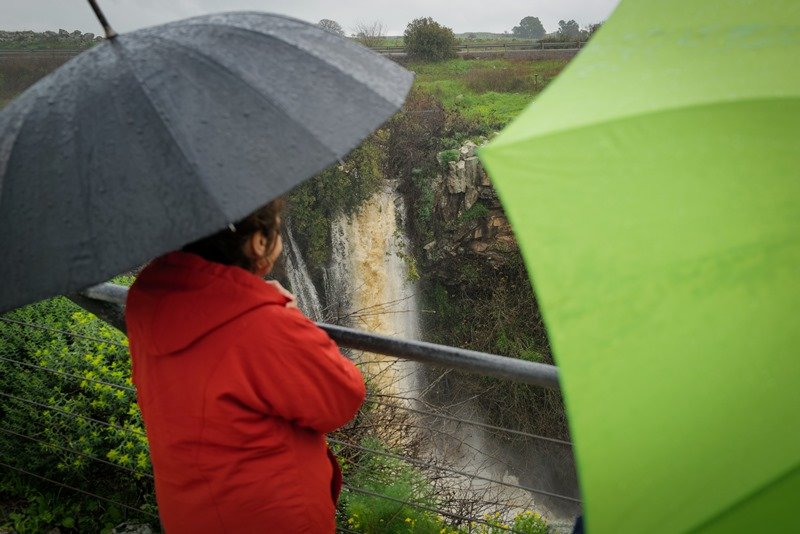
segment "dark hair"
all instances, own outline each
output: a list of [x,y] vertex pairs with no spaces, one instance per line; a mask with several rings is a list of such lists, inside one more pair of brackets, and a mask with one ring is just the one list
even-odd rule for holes
[[234,224],[234,229],[227,228],[217,233],[184,246],[183,251],[199,255],[206,260],[227,265],[233,265],[241,267],[251,272],[255,271],[254,259],[247,256],[244,251],[244,246],[247,240],[257,231],[261,231],[267,239],[267,251],[271,252],[276,245],[280,232],[280,215],[285,203],[284,199],[278,198],[255,211],[238,222]]

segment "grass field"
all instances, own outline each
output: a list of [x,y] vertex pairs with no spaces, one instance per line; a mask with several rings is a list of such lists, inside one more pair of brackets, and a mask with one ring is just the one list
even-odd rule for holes
[[415,84],[437,96],[448,110],[457,112],[468,119],[477,121],[491,129],[501,128],[519,114],[567,64],[567,60],[543,60],[539,61],[498,59],[464,59],[460,58],[438,63],[408,63],[406,67],[416,73]]
[[[416,73],[416,85],[436,95],[450,111],[457,112],[467,119],[478,123],[488,130],[502,128],[523,110],[567,64],[567,60],[489,59],[467,59],[459,58],[437,63],[410,62],[405,66]],[[39,78],[65,61],[65,58],[55,58],[28,56],[4,60],[0,65],[0,108],[7,104],[13,97]]]

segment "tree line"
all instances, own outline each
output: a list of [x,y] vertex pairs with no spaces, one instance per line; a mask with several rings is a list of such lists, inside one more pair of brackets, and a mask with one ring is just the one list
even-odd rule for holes
[[[408,56],[414,59],[436,61],[455,57],[458,42],[451,28],[444,26],[429,17],[420,17],[409,22],[403,36],[403,46]],[[511,30],[511,34],[518,38],[552,41],[564,41],[587,40],[598,30],[602,23],[592,24],[582,29],[575,20],[560,20],[558,29],[554,34],[548,35],[543,25],[538,17],[526,16]],[[369,22],[358,22],[354,28],[351,36],[365,46],[375,48],[384,44],[385,28],[381,21]],[[318,23],[319,27],[334,34],[344,37],[346,33],[339,23],[331,19],[321,19]]]

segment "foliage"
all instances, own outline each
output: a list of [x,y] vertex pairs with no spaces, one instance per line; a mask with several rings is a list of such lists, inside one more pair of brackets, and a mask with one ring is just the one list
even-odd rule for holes
[[446,517],[433,511],[441,508],[442,504],[425,473],[415,466],[397,457],[403,455],[402,447],[394,450],[378,439],[367,437],[361,441],[362,451],[355,463],[347,466],[347,484],[358,491],[345,488],[340,499],[338,520],[342,528],[365,534],[457,534],[465,533],[504,534],[511,529],[522,534],[546,534],[548,530],[545,522],[538,514],[528,511],[520,513],[509,522],[504,521],[499,512],[485,515],[480,523],[476,522],[466,525],[452,525]]
[[431,18],[416,18],[408,24],[404,34],[404,48],[410,58],[426,61],[439,61],[455,57],[457,42],[453,33],[452,29],[442,26]]
[[378,190],[382,181],[381,156],[385,133],[379,131],[351,152],[343,162],[332,166],[313,178],[294,189],[289,196],[289,206],[288,215],[298,243],[304,252],[309,268],[314,269],[324,266],[330,258],[330,231],[332,219],[341,214],[351,214]]
[[389,133],[387,145],[386,163],[389,176],[408,180],[412,175],[431,174],[436,170],[436,157],[440,144],[439,140],[444,133],[447,119],[442,103],[434,96],[427,92],[416,89],[412,89],[401,111],[392,118],[389,124]]
[[585,35],[585,39],[589,39],[593,37],[598,30],[602,27],[603,23],[601,20],[601,22],[590,24],[586,27],[586,29],[582,31]]
[[458,222],[465,222],[482,219],[486,217],[489,213],[488,208],[484,204],[480,202],[476,202],[468,209],[460,215]]
[[[125,512],[116,506],[65,492],[60,493],[52,492],[41,493],[28,487],[25,480],[18,477],[10,477],[0,484],[0,493],[15,494],[28,492],[28,498],[13,511],[9,511],[5,520],[0,517],[0,531],[4,528],[10,528],[20,534],[48,532],[98,532],[106,534],[125,520]],[[20,490],[13,490],[17,486],[21,486]]]
[[329,32],[339,36],[345,36],[345,33],[341,25],[337,22],[333,20],[329,19],[321,19],[317,24],[317,26]]
[[352,469],[347,483],[366,492],[389,497],[385,498],[354,491],[343,493],[340,506],[346,517],[346,527],[360,532],[380,534],[385,533],[436,532],[442,528],[442,522],[436,515],[415,505],[433,508],[437,505],[431,488],[422,472],[410,464],[397,458],[381,455],[380,453],[391,452],[383,443],[374,438],[366,438],[361,446],[379,453],[364,451],[358,461],[357,469]]
[[[153,520],[145,514],[155,511],[148,447],[130,379],[130,363],[125,336],[63,298],[56,298],[5,314],[5,319],[43,325],[51,329],[76,335],[36,329],[14,323],[0,322],[0,368],[0,391],[5,394],[0,400],[0,462],[75,487],[84,487],[89,479],[104,497],[140,509],[142,520]],[[35,532],[44,524],[83,531],[102,530],[116,508],[103,502],[96,503],[95,515],[83,518],[75,511],[87,506],[86,500],[59,500],[63,511],[51,504],[57,491],[52,485],[16,473],[16,482],[0,487],[5,496],[24,499],[28,504],[19,508],[11,518],[17,530]],[[85,521],[94,521],[92,528],[86,528]],[[34,365],[44,369],[35,369],[22,364]],[[42,506],[53,513],[42,513]],[[9,432],[29,437],[22,438]]]
[[548,534],[548,527],[541,515],[530,511],[526,511],[516,516],[511,527],[514,531],[529,534]]
[[568,21],[559,20],[559,27],[558,32],[559,36],[569,39],[578,39],[581,34],[580,28],[578,24],[575,20],[572,19]]
[[443,151],[439,153],[439,158],[443,165],[446,165],[450,162],[457,161],[460,157],[460,153],[457,148],[448,149]]
[[477,93],[483,93],[491,91],[496,92],[531,92],[534,88],[534,79],[531,74],[530,69],[522,63],[515,63],[506,68],[475,68],[470,70],[465,77],[465,83],[469,88]]
[[[501,59],[458,59],[433,63],[412,62],[407,66],[416,73],[415,87],[423,89],[440,101],[447,112],[447,124],[461,123],[455,130],[467,133],[472,136],[484,135],[503,127],[519,114],[550,81],[563,69],[567,62],[563,60],[524,61]],[[525,80],[524,86],[516,80]],[[517,92],[504,92],[508,88]],[[468,85],[468,79],[473,86]]]
[[519,25],[514,27],[512,30],[513,35],[523,38],[530,39],[538,39],[545,36],[546,31],[538,17],[527,16],[520,20]]
[[382,46],[384,44],[385,32],[385,28],[382,22],[378,21],[370,22],[358,21],[354,29],[354,36],[356,40],[366,47],[375,48]]
[[[424,328],[431,341],[543,363],[552,363],[547,335],[524,265],[518,251],[509,252],[509,262],[498,271],[479,261],[459,257],[459,278],[443,280],[432,274],[435,270],[422,267],[424,305],[431,313],[426,314]],[[440,397],[452,402],[460,396],[466,398],[479,394],[485,407],[496,425],[567,439],[568,434],[562,401],[557,393],[491,378],[461,374],[439,382],[429,392],[433,401]]]
[[389,123],[389,135],[386,150],[386,165],[389,176],[401,179],[401,186],[409,205],[415,206],[411,220],[412,231],[423,240],[432,240],[433,233],[431,225],[433,209],[433,197],[432,182],[436,175],[437,169],[436,155],[441,147],[440,143],[445,131],[447,116],[440,101],[426,91],[412,90],[402,110]]

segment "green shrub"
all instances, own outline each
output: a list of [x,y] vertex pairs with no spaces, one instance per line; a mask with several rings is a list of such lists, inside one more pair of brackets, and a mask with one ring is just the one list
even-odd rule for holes
[[516,63],[504,68],[472,68],[465,76],[465,83],[472,90],[478,93],[483,93],[491,91],[498,92],[529,92],[534,90],[534,80],[528,67],[521,63]]
[[446,166],[449,162],[458,161],[460,157],[460,153],[457,147],[456,148],[448,149],[443,151],[439,153],[439,159],[441,160],[442,164]]
[[547,524],[539,514],[530,511],[526,511],[516,516],[511,526],[514,531],[529,534],[548,534],[548,528]]
[[465,222],[477,220],[485,218],[488,216],[489,212],[488,208],[481,202],[477,202],[459,216],[459,222]]
[[452,29],[442,26],[431,18],[418,18],[409,23],[404,33],[404,47],[407,54],[410,58],[428,61],[439,61],[456,57],[457,41],[453,33]]
[[313,270],[323,266],[330,260],[330,230],[333,219],[340,214],[352,214],[379,189],[383,179],[382,166],[382,154],[383,132],[379,131],[353,150],[342,163],[335,164],[293,190],[289,195],[289,208],[288,213],[295,236],[303,252],[309,267]]
[[[140,520],[151,520],[155,510],[148,446],[130,378],[130,360],[124,335],[62,297],[29,306],[4,315],[5,319],[37,324],[62,332],[49,331],[0,321],[0,393],[0,462],[76,488],[81,488],[142,511]],[[2,485],[2,494],[28,502],[14,511],[13,523],[18,531],[40,532],[38,525],[46,523],[69,531],[76,516],[68,510],[88,500],[68,497],[63,501],[66,512],[49,515],[41,512],[42,502],[50,503],[60,491],[58,487],[15,471],[8,471],[16,483]],[[98,501],[96,516],[84,518],[80,531],[92,531],[84,523],[95,520],[96,531],[102,530],[113,506]]]

